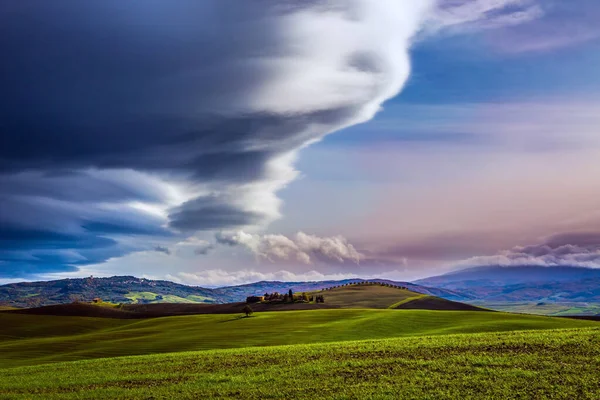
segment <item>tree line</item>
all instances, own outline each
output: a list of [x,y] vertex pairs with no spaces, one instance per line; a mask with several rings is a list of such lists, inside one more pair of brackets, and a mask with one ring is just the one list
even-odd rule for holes
[[276,292],[270,293],[266,292],[263,296],[248,296],[246,299],[246,303],[272,302],[289,303],[309,303],[313,302],[320,303],[324,303],[325,301],[323,295],[309,295],[305,292],[298,294],[293,293],[292,288],[286,293],[280,293]]

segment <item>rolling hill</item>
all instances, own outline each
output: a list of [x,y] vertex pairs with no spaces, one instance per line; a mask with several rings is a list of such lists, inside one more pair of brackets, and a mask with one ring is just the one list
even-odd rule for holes
[[295,292],[312,292],[335,286],[339,286],[361,282],[373,282],[406,287],[410,290],[419,293],[440,297],[451,300],[462,301],[470,299],[470,296],[462,293],[457,293],[450,290],[426,286],[413,283],[378,279],[347,279],[343,280],[331,280],[325,281],[303,282],[262,281],[248,284],[218,288],[214,291],[231,299],[230,301],[240,301],[244,299],[248,296],[260,294],[267,292],[287,292],[290,288]]
[[108,278],[97,278],[93,277],[76,279],[66,279],[50,281],[28,282],[16,283],[0,286],[0,304],[17,307],[33,307],[49,305],[70,303],[76,301],[89,301],[97,297],[107,302],[119,303],[173,302],[196,303],[219,303],[229,300],[211,289],[182,285],[167,281],[151,280],[129,276],[116,276]]
[[[396,287],[364,283],[330,288],[313,293],[325,296],[325,303],[253,304],[256,312],[249,318],[240,314],[242,303],[220,304],[128,304],[120,306],[97,304],[76,304],[56,305],[33,309],[4,310],[0,314],[0,398],[79,398],[110,399],[149,398],[277,398],[306,397],[332,398],[349,397],[426,398],[438,394],[478,398],[484,395],[508,398],[512,395],[540,394],[541,389],[577,396],[584,389],[588,394],[600,392],[593,384],[597,368],[599,322],[594,321],[492,312],[472,311],[467,305]],[[105,318],[74,316],[39,315],[82,310],[86,313],[93,310]],[[200,309],[212,313],[158,317],[170,312],[196,312]],[[156,318],[139,318],[154,311]],[[556,375],[566,378],[556,382]]]
[[[25,307],[35,307],[70,303],[74,301],[90,302],[93,298],[101,298],[104,302],[130,304],[174,303],[205,304],[215,304],[245,301],[246,297],[271,292],[287,292],[290,288],[295,292],[308,292],[345,284],[365,281],[360,279],[335,281],[301,282],[262,281],[249,284],[218,288],[207,288],[178,284],[173,282],[140,278],[129,276],[117,276],[106,278],[85,278],[48,281],[15,283],[0,286],[0,306]],[[416,292],[445,298],[451,300],[462,301],[470,297],[444,289],[431,288],[411,283],[380,280],[372,281],[404,286]]]
[[323,293],[326,299],[326,305],[341,308],[364,308],[387,309],[413,309],[436,310],[453,310],[488,311],[468,304],[457,302],[426,294],[416,292],[411,290],[395,287],[387,286],[378,282],[373,283],[353,284],[345,285],[314,293]]
[[[308,292],[309,295],[324,295],[326,303],[296,303],[278,302],[256,303],[251,305],[256,312],[352,308],[391,309],[457,310],[470,311],[488,311],[477,307],[411,291],[405,288],[374,282],[362,282],[354,284],[347,284],[313,292]],[[166,303],[140,304],[121,304],[117,305],[103,303],[95,304],[75,302],[77,303],[62,304],[13,310],[7,312],[23,314],[113,318],[130,319],[153,318],[168,316],[199,314],[239,314],[246,303],[241,302],[214,304]]]
[[295,344],[355,340],[378,339],[409,336],[433,336],[457,333],[492,332],[597,327],[599,322],[493,312],[369,309],[368,309],[330,309],[278,312],[258,312],[249,318],[228,314],[191,315],[134,320],[123,319],[32,315],[4,312],[0,313],[0,367],[13,367],[63,361],[171,352]]
[[[376,280],[368,281],[401,286],[420,294],[497,310],[554,315],[576,314],[583,315],[597,315],[600,307],[600,271],[586,268],[553,267],[482,267],[464,270],[444,275],[420,280],[413,283]],[[191,312],[230,312],[222,308],[205,308],[201,311],[199,305],[210,305],[243,302],[247,296],[260,295],[266,292],[287,292],[290,288],[295,292],[312,292],[335,286],[367,281],[358,279],[336,281],[296,282],[263,281],[242,285],[218,288],[207,288],[183,285],[167,281],[161,281],[125,276],[116,276],[108,278],[67,279],[52,281],[16,283],[0,286],[0,307],[35,307],[70,303],[77,301],[89,302],[96,296],[109,303],[122,304],[126,307],[166,303],[189,304],[189,308],[178,310],[170,309],[168,315],[185,314]],[[161,308],[143,308],[156,315]],[[446,303],[446,307],[452,308],[452,303]],[[441,302],[435,307],[442,308]]]

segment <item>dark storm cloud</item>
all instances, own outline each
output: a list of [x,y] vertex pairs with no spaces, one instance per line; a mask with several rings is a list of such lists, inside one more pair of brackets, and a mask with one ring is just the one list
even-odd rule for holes
[[232,205],[226,203],[229,201],[218,196],[208,196],[197,198],[185,203],[174,210],[171,215],[171,226],[184,231],[207,230],[222,228],[224,226],[239,226],[251,224],[259,222],[262,216],[260,214],[242,210]]
[[76,265],[65,264],[64,261],[54,264],[50,263],[45,260],[39,260],[34,263],[30,262],[21,262],[8,259],[0,262],[0,277],[5,278],[22,278],[35,277],[43,274],[54,273],[75,272],[79,269]]
[[141,234],[169,236],[171,232],[160,226],[161,220],[144,213],[125,207],[121,210],[114,208],[103,209],[99,207],[90,207],[85,203],[78,203],[66,202],[40,197],[23,197],[15,196],[1,199],[4,207],[0,208],[0,223],[5,231],[45,231],[54,232],[58,234],[84,232],[93,233]]
[[117,175],[97,170],[84,172],[64,170],[52,170],[43,172],[22,172],[14,174],[6,174],[0,175],[0,196],[22,196],[27,197],[31,196],[49,198],[66,201],[89,202],[106,201],[104,202],[133,200],[146,201],[161,201],[165,195],[156,186],[142,176],[131,171],[120,171]]
[[[104,212],[79,206],[82,202],[119,204],[130,201],[161,202],[164,198],[163,188],[130,170],[176,173],[202,180],[243,181],[261,179],[265,164],[274,150],[250,149],[248,143],[262,127],[277,129],[278,119],[216,116],[212,113],[256,83],[260,78],[252,67],[238,65],[234,79],[220,79],[218,70],[232,68],[256,49],[248,43],[259,41],[266,45],[276,39],[254,22],[249,7],[240,6],[241,14],[226,12],[214,2],[182,1],[168,5],[154,0],[138,4],[116,1],[34,1],[26,3],[8,0],[0,5],[0,50],[4,60],[0,68],[0,173],[0,221],[3,226],[0,247],[8,250],[73,249],[80,253],[102,247],[107,251],[71,263],[97,263],[124,250],[109,235],[142,235],[169,236],[161,221],[125,207]],[[243,224],[259,219],[228,205],[203,204],[200,199],[174,211],[173,225],[185,229]],[[2,258],[17,270],[33,272],[58,271],[66,259],[47,255],[19,261],[19,255],[5,253]],[[246,23],[253,26],[242,35],[237,34],[238,25],[243,32]],[[0,271],[0,276],[9,274],[5,265]],[[217,23],[229,28],[222,30]]]
[[63,271],[72,271],[75,265],[97,264],[130,251],[145,249],[149,246],[143,241],[135,245],[123,245],[116,238],[129,236],[170,238],[173,234],[160,226],[161,221],[132,209],[102,209],[94,206],[90,207],[87,199],[76,203],[44,197],[19,195],[17,196],[0,196],[0,261],[0,277],[11,277],[61,271],[60,264],[64,267]]
[[[332,131],[370,118],[381,102],[397,93],[409,73],[406,51],[427,7],[419,5],[376,5],[369,1],[312,2],[263,0],[231,2],[219,0],[138,1],[6,0],[0,4],[0,88],[0,222],[14,233],[37,230],[66,238],[54,241],[59,259],[74,265],[100,262],[115,253],[154,248],[149,242],[123,247],[123,237],[148,236],[160,238],[207,229],[230,229],[269,223],[279,216],[276,192],[297,176],[291,165],[296,151]],[[42,240],[26,240],[15,233],[9,242],[33,254],[47,244]],[[54,271],[60,262],[47,255],[37,257],[36,272],[47,266]],[[114,240],[103,255],[93,246],[94,241]],[[380,29],[391,13],[404,22]],[[335,30],[339,35],[325,35],[314,26]]]
[[98,237],[92,235],[60,233],[59,232],[30,229],[24,228],[20,229],[12,227],[3,227],[0,231],[0,249],[27,249],[33,247],[40,249],[60,249],[64,248],[79,249],[83,248],[88,249],[113,247],[116,243],[113,239]]
[[0,253],[2,257],[0,264],[0,277],[7,278],[47,273],[76,271],[78,265],[104,262],[111,257],[120,255],[125,249],[112,239],[82,232],[74,234],[23,228],[9,227],[5,225],[0,230]]

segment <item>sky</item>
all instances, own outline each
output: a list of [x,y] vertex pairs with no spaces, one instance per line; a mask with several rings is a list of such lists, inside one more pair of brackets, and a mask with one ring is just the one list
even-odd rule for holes
[[595,0],[272,0],[139,1],[5,0],[0,5],[0,166],[0,283],[88,276],[132,275],[211,287],[265,280],[300,281],[362,277],[412,280],[467,267],[490,265],[555,265],[600,267],[600,25],[600,4]]

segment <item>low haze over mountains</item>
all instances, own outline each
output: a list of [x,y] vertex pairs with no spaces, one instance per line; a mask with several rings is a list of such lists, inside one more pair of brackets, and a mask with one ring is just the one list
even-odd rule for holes
[[506,302],[515,301],[542,301],[565,302],[600,302],[600,269],[558,266],[552,267],[529,266],[515,267],[488,266],[471,268],[439,276],[419,280],[414,283],[446,289],[471,296],[475,299],[482,301]]

